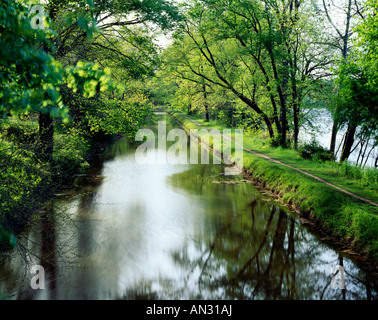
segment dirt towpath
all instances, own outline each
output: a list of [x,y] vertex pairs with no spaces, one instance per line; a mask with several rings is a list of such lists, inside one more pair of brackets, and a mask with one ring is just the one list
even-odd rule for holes
[[[328,185],[350,196],[358,199],[362,201],[378,207],[378,204],[374,202],[373,201],[360,196],[345,189],[331,183],[319,177],[300,169],[284,163],[275,159],[271,158],[266,155],[243,147],[245,151],[263,158],[265,159],[290,168],[319,181]],[[194,123],[198,126],[201,127],[205,127],[195,120],[181,113],[180,114],[181,116]],[[224,136],[223,137],[227,139],[232,140],[230,137]]]

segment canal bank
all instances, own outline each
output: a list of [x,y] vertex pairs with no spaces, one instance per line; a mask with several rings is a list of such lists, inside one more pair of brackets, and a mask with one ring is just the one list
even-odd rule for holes
[[0,253],[16,245],[18,236],[32,219],[33,215],[37,214],[45,204],[56,194],[60,194],[73,187],[74,176],[83,173],[103,150],[119,137],[102,133],[89,133],[84,130],[73,128],[65,132],[59,124],[56,125],[53,137],[54,143],[54,151],[51,161],[45,161],[41,159],[38,141],[38,117],[32,116],[20,119],[12,118],[5,121],[0,130],[1,149],[0,154],[1,164],[0,201],[1,205],[0,216]]
[[[307,175],[297,169],[286,165],[252,150],[244,148],[243,163],[243,169],[245,178],[254,182],[258,187],[277,199],[280,203],[284,204],[299,216],[302,223],[318,233],[322,240],[338,248],[346,255],[362,263],[366,268],[377,271],[378,247],[378,220],[376,204],[371,200],[363,201],[346,193],[331,186],[321,179]],[[198,122],[178,112],[170,112],[171,116],[175,118],[186,130],[204,128]],[[211,129],[207,125],[206,129]]]
[[[44,216],[37,220],[20,237],[15,249],[0,257],[0,291],[9,299],[75,300],[98,299],[211,299],[302,300],[377,299],[378,288],[375,274],[360,267],[356,262],[322,241],[300,223],[296,216],[265,194],[258,191],[254,184],[242,182],[243,176],[225,176],[223,164],[213,164],[211,152],[209,164],[139,163],[136,159],[137,145],[124,136],[106,148],[97,161],[86,173],[76,178],[74,189],[53,199]],[[44,290],[35,290],[29,285],[35,275],[30,268],[36,265],[43,267],[45,272]],[[159,114],[158,120],[167,122],[167,132],[180,127],[169,115]],[[166,149],[157,147],[148,157],[164,156],[175,142],[167,141]],[[338,285],[337,270],[344,273],[343,288]],[[149,128],[156,134],[158,126]]]

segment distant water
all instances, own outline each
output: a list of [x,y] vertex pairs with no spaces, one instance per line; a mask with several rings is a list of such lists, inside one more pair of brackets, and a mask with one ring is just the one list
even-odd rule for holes
[[[331,137],[333,122],[331,115],[329,111],[325,109],[318,109],[314,110],[311,110],[311,115],[313,115],[316,120],[312,122],[313,128],[308,123],[303,125],[300,130],[299,141],[305,142],[303,141],[309,142],[314,138],[324,147],[329,149]],[[370,167],[374,165],[375,160],[378,155],[378,147],[376,146],[370,154],[367,161],[366,166]],[[336,144],[336,151],[339,146],[346,131],[346,125],[339,130],[337,135]],[[356,162],[360,149],[359,145],[350,156],[348,160],[352,162]],[[373,145],[371,140],[368,145],[367,150],[365,157]],[[341,146],[337,154],[337,159],[340,158],[342,146]],[[359,139],[355,138],[355,140],[352,150],[357,143]]]

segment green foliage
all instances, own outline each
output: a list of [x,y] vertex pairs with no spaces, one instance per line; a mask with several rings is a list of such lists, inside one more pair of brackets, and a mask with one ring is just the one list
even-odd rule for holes
[[7,0],[0,3],[0,30],[1,34],[0,41],[0,63],[1,67],[0,80],[0,112],[30,113],[39,111],[48,112],[56,116],[67,117],[67,111],[62,102],[59,85],[66,84],[75,91],[81,91],[85,97],[95,96],[95,88],[99,85],[101,91],[107,90],[110,82],[109,76],[110,70],[100,71],[98,65],[80,61],[74,66],[65,67],[48,52],[52,52],[50,38],[54,36],[53,32],[48,28],[40,29],[33,29],[28,14],[27,8],[14,0]]
[[[5,250],[8,247],[14,248],[16,246],[17,242],[17,238],[11,233],[7,231],[0,228],[0,253],[4,247]],[[0,298],[1,300],[1,295]]]
[[348,59],[339,62],[339,68],[337,72],[340,89],[340,93],[338,96],[337,103],[339,110],[337,115],[340,122],[349,122],[355,125],[359,125],[361,129],[359,135],[365,138],[373,137],[375,146],[378,142],[378,129],[377,125],[378,121],[378,55],[376,49],[378,45],[378,21],[377,12],[378,4],[377,0],[367,0],[365,10],[365,18],[360,20],[355,29],[357,37],[354,39],[355,49],[351,51]]
[[149,102],[149,97],[144,92],[142,88],[135,87],[132,86],[124,95],[124,100],[116,99],[110,99],[97,104],[95,107],[87,111],[86,115],[86,119],[91,132],[104,132],[108,134],[125,134],[130,137],[133,138],[140,127],[150,124],[153,116],[152,111],[152,106]]
[[342,240],[351,240],[353,245],[358,248],[361,252],[365,251],[370,258],[374,260],[378,257],[377,229],[378,217],[374,207],[360,203],[338,192],[323,184],[290,169],[283,169],[283,167],[249,154],[244,156],[244,165],[247,170],[253,174],[254,178],[260,179],[266,187],[275,191],[282,195],[285,202],[294,204],[301,209],[302,212],[312,215],[324,228]]
[[146,84],[150,94],[150,100],[154,105],[159,106],[167,106],[171,104],[171,100],[175,93],[178,87],[176,83],[168,79],[158,70],[155,74],[155,76],[149,79]]
[[85,134],[70,124],[66,126],[63,133],[56,133],[54,137],[55,141],[54,157],[52,163],[47,164],[40,161],[36,153],[36,147],[38,139],[37,130],[39,124],[32,118],[21,119],[12,118],[2,125],[0,135],[0,220],[1,238],[7,243],[14,243],[14,236],[28,221],[32,213],[38,209],[49,196],[54,188],[58,188],[58,183],[70,183],[73,175],[82,171],[88,167],[85,157],[89,150],[89,144]]
[[28,148],[21,148],[17,145],[1,138],[0,155],[0,182],[0,200],[1,204],[0,217],[0,225],[4,226],[21,224],[29,212],[33,210],[41,203],[36,200],[43,192],[43,186],[48,184],[50,180],[48,168],[36,160],[33,150],[28,150]]
[[362,168],[347,161],[345,161],[341,163],[331,162],[327,163],[327,174],[346,178],[344,179],[349,179],[352,181],[359,181],[365,187],[371,188],[373,190],[378,190],[378,168],[368,167]]
[[[119,21],[123,22],[123,20],[127,14],[133,13],[133,17],[132,21],[129,25],[135,24],[139,22],[142,23],[147,21],[159,26],[164,30],[170,29],[175,26],[180,18],[180,14],[176,6],[169,1],[163,0],[125,1],[113,0],[106,1],[98,0],[91,0],[92,7],[96,13],[111,13],[115,21]],[[76,5],[76,1],[72,3]]]
[[37,139],[38,131],[38,125],[36,121],[31,121],[27,116],[22,119],[15,118],[13,117],[9,117],[1,123],[2,127],[0,129],[4,137],[8,140],[21,147],[26,147],[30,149],[34,147],[33,145]]
[[[265,187],[278,193],[286,203],[294,204],[306,215],[308,214],[316,219],[318,223],[334,235],[345,241],[351,241],[353,246],[357,247],[361,252],[365,251],[373,260],[378,258],[377,227],[378,218],[376,207],[359,201],[342,193],[323,183],[292,169],[244,151],[243,160],[244,169]],[[356,194],[377,202],[376,196],[378,185],[378,170],[374,168],[367,168],[363,169],[347,163],[340,164],[330,161],[321,162],[302,159],[296,150],[270,147],[266,140],[259,139],[254,135],[244,133],[243,144],[245,148],[259,152],[272,158],[315,175]],[[178,112],[173,115],[189,129],[201,129],[196,124],[183,117]],[[207,124],[202,120],[197,120],[200,124],[208,129],[215,128],[221,129],[225,127],[217,126],[213,123]]]
[[310,141],[312,142],[301,144],[298,149],[299,155],[304,159],[310,159],[324,161],[329,161],[334,160],[334,157],[332,153],[328,150],[322,146],[314,139]]
[[90,148],[90,144],[86,135],[78,129],[72,127],[67,127],[64,134],[56,134],[54,137],[54,149],[53,160],[51,164],[51,169],[55,182],[64,183],[70,182],[75,174],[84,172],[90,165],[84,160]]
[[368,76],[368,73],[358,66],[358,62],[350,58],[350,59],[341,63],[338,72],[339,77],[338,81],[340,85],[340,93],[337,98],[337,103],[339,107],[338,120],[342,123],[351,121],[355,124],[360,125],[362,129],[361,133],[368,137],[373,134],[377,135],[378,111],[378,91],[377,86],[371,86],[370,81],[375,81]]
[[320,94],[324,82],[322,78],[333,58],[333,51],[324,45],[327,41],[323,32],[321,19],[313,13],[315,3],[307,1],[247,1],[241,0],[233,1],[193,0],[182,5],[186,16],[185,22],[175,35],[173,44],[166,49],[163,57],[165,73],[178,84],[179,88],[175,93],[176,100],[175,107],[185,108],[198,104],[202,114],[204,108],[212,106],[214,119],[221,115],[224,124],[224,114],[219,111],[227,109],[228,104],[220,100],[221,92],[225,93],[226,102],[237,102],[244,107],[242,115],[238,114],[238,125],[254,132],[264,130],[272,138],[279,133],[279,139],[273,140],[283,147],[287,147],[286,141],[289,129],[294,129],[294,144],[297,145],[300,125],[306,115],[302,110],[307,98],[325,100]]
[[232,110],[227,112],[227,110],[221,110],[217,113],[218,115],[218,117],[220,124],[228,126],[232,125],[233,119],[233,117]]
[[373,90],[377,90],[378,72],[378,54],[376,49],[378,44],[378,15],[377,17],[378,1],[376,0],[367,0],[365,6],[366,4],[366,15],[365,17],[356,28],[356,30],[358,33],[357,44],[361,50],[358,54],[358,63],[362,68],[364,72],[366,72],[368,79],[367,85]]
[[95,96],[98,91],[103,92],[109,89],[111,85],[111,80],[110,76],[111,70],[108,68],[106,68],[102,71],[99,64],[90,62],[80,61],[74,66],[67,67],[66,72],[66,81],[67,87],[71,89],[74,93],[81,92],[84,98],[90,98]]
[[269,140],[269,145],[274,148],[280,147],[281,145],[281,135],[279,134],[274,137],[270,139]]
[[60,103],[58,84],[62,81],[61,66],[49,55],[41,49],[42,46],[49,47],[48,39],[52,34],[51,29],[33,29],[28,14],[28,10],[19,2],[12,0],[5,0],[0,3],[0,97],[0,112],[7,112],[11,110],[18,112],[27,112],[39,110],[43,104],[54,102],[58,107]]
[[[85,160],[91,147],[97,143],[90,140],[103,134],[123,133],[133,136],[140,126],[148,123],[152,115],[143,87],[125,89],[125,84],[137,79],[142,80],[147,75],[151,76],[158,62],[157,47],[153,42],[151,30],[157,31],[158,27],[164,30],[173,26],[180,17],[177,8],[166,0],[122,1],[83,0],[78,2],[50,0],[43,3],[45,13],[42,21],[44,28],[33,29],[27,6],[18,0],[2,0],[0,4],[0,176],[0,227],[0,240],[13,242],[12,237],[30,216],[59,185],[69,183],[73,175],[86,169],[89,165]],[[8,119],[12,115],[22,116],[31,115],[30,119],[23,121],[14,118]],[[38,115],[43,113],[51,116],[37,123]],[[49,149],[44,161],[40,159],[40,151]],[[38,1],[30,0],[26,4],[35,5]],[[90,132],[102,133],[95,135]]]

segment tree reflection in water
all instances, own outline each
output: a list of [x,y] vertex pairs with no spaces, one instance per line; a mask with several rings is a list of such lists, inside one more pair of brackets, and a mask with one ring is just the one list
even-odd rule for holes
[[[324,244],[300,223],[292,213],[258,192],[252,184],[238,182],[242,177],[228,177],[223,175],[223,165],[187,165],[183,167],[151,165],[142,166],[135,162],[135,148],[125,139],[120,139],[106,150],[94,171],[76,178],[77,187],[69,195],[54,199],[35,219],[33,225],[21,235],[16,250],[8,255],[0,255],[0,291],[13,299],[271,299],[377,299],[376,276],[364,271],[336,250]],[[31,290],[30,285],[30,267],[35,264],[42,265],[46,272],[46,290]],[[345,290],[332,288],[333,265],[343,266],[345,273]]]
[[[172,254],[176,263],[183,267],[188,265],[192,266],[191,273],[197,277],[199,299],[359,299],[376,299],[377,287],[373,279],[358,270],[352,262],[339,254],[335,253],[301,225],[292,213],[271,201],[264,199],[256,191],[254,187],[246,184],[208,184],[207,178],[211,173],[202,170],[201,174],[181,173],[186,179],[176,177],[170,182],[176,187],[180,186],[191,191],[199,190],[208,197],[225,205],[209,206],[208,210],[213,210],[207,217],[212,220],[209,224],[214,225],[215,232],[208,236],[208,245],[196,242],[196,249],[202,253],[195,258],[188,254],[188,247]],[[345,273],[345,289],[335,289],[331,287],[333,265],[343,266]],[[218,217],[229,217],[227,224]],[[232,189],[227,192],[223,192],[225,188]],[[229,210],[228,215],[221,211]],[[246,202],[248,198],[253,200]]]

